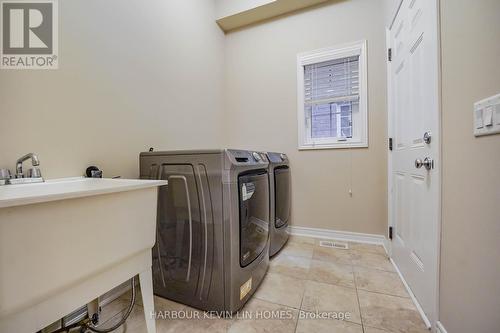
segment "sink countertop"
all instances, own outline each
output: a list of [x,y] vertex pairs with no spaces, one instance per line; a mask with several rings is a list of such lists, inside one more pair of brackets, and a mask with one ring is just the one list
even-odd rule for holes
[[120,179],[75,177],[50,180],[42,183],[11,185],[6,185],[0,186],[0,208],[4,208],[23,205],[83,197],[134,190],[165,185],[169,183],[165,180]]

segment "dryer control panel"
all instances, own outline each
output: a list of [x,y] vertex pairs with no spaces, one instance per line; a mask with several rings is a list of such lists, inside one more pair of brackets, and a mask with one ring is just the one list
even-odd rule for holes
[[268,160],[265,154],[260,152],[255,151],[237,150],[228,149],[226,154],[232,164],[237,165],[261,165],[265,166],[268,164]]

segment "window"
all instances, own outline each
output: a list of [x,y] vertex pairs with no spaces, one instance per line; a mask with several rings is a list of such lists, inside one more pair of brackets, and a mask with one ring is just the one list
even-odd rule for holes
[[298,78],[298,103],[299,149],[312,149],[362,147],[368,147],[367,130],[367,104],[366,41],[299,54],[297,62]]

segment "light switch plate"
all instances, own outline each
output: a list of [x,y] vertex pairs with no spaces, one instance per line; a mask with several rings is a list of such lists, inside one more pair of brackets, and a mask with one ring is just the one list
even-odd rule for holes
[[484,109],[482,108],[478,108],[474,110],[475,125],[475,129],[479,129],[483,128],[483,115]]
[[493,124],[493,112],[494,106],[492,105],[485,107],[483,113],[484,111],[483,118],[483,125],[487,127],[488,126],[492,126]]
[[473,115],[474,127],[474,135],[479,136],[495,134],[500,134],[500,94],[497,95],[493,96],[474,103]]

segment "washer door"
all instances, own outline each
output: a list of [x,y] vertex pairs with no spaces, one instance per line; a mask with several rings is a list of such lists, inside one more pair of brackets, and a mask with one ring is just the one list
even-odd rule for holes
[[256,171],[247,172],[239,175],[238,180],[240,211],[239,215],[240,223],[240,266],[245,267],[255,260],[262,252],[266,248],[269,232],[269,187],[268,174],[266,170],[254,170]]
[[276,228],[280,228],[286,226],[288,222],[290,215],[290,170],[288,166],[282,166],[275,168],[274,172],[275,190],[275,219],[274,223]]

